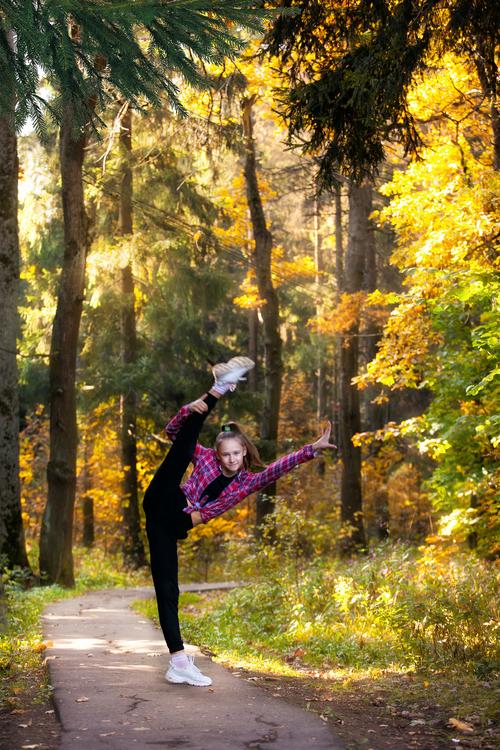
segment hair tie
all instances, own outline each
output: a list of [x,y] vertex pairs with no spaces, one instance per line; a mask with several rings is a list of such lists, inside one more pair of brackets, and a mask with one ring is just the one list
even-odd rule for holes
[[228,424],[226,424],[221,427],[222,432],[231,432],[232,430],[231,426]]

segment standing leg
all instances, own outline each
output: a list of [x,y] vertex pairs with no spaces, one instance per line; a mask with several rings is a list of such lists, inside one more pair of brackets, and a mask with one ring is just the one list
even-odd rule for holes
[[178,601],[179,597],[178,578],[177,535],[174,528],[164,528],[165,525],[147,521],[147,532],[150,550],[151,568],[157,601],[159,619],[161,628],[170,653],[174,653],[183,650],[183,642],[181,636],[178,615]]

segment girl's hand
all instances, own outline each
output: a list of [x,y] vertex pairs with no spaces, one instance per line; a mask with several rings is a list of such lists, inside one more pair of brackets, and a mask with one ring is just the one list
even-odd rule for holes
[[208,405],[204,400],[200,398],[187,405],[191,413],[195,412],[201,414],[202,414],[208,411]]
[[321,436],[313,445],[314,451],[321,451],[325,449],[335,449],[337,446],[329,442],[332,428],[331,422],[328,422],[325,430]]
[[201,516],[201,514],[197,511],[193,511],[191,514],[192,521],[193,523],[193,527],[203,523]]

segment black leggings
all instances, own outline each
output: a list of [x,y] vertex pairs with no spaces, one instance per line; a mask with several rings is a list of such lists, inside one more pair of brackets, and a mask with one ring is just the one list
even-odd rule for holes
[[149,543],[151,568],[156,595],[160,624],[170,653],[182,650],[183,646],[178,619],[178,601],[179,597],[178,576],[177,540],[186,538],[189,530],[193,527],[191,516],[181,510],[188,504],[180,487],[181,481],[193,455],[203,423],[219,399],[208,393],[203,398],[208,406],[208,411],[203,414],[191,413],[182,426],[165,458],[155,474],[145,493],[143,505],[146,517],[146,530]]

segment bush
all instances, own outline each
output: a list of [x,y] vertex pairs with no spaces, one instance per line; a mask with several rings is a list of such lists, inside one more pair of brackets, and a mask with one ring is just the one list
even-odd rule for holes
[[458,668],[482,675],[495,669],[497,662],[497,582],[493,566],[469,554],[432,546],[417,549],[401,544],[380,546],[368,556],[347,561],[313,555],[295,542],[300,528],[298,513],[289,514],[282,534],[280,526],[273,544],[240,547],[233,554],[243,578],[253,583],[227,595],[212,612],[185,621],[190,635],[213,648],[235,649],[243,654],[257,654],[265,650],[281,657],[300,651],[302,659],[310,664],[328,667],[388,667],[392,665],[432,668]]

